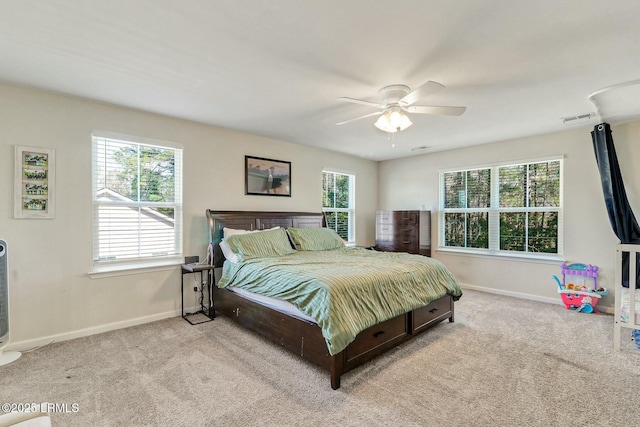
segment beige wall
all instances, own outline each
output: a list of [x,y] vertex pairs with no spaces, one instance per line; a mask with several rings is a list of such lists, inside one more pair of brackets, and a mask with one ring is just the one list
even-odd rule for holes
[[[207,243],[205,209],[301,211],[321,211],[321,171],[325,167],[356,173],[357,243],[363,245],[373,244],[375,210],[377,203],[377,168],[375,162],[328,151],[284,142],[95,102],[12,86],[0,84],[0,226],[0,237],[9,243],[9,266],[11,341],[23,347],[87,334],[176,315],[180,308],[180,275],[178,266],[169,270],[94,279],[87,275],[92,266],[91,132],[97,130],[174,142],[184,145],[184,254],[204,256]],[[56,214],[53,220],[13,219],[13,154],[15,145],[54,148],[56,155]],[[292,161],[292,198],[244,196],[244,154]]]
[[[423,205],[432,211],[434,240],[438,235],[438,174],[441,169],[460,168],[506,161],[518,161],[564,154],[564,259],[569,262],[591,263],[600,267],[601,285],[612,289],[616,238],[611,230],[604,204],[600,181],[593,151],[589,127],[544,135],[383,162],[379,163],[379,209],[419,209]],[[542,300],[559,302],[555,283],[550,276],[559,274],[559,263],[543,263],[431,251],[434,257],[444,262],[462,283],[496,292],[530,297]],[[640,186],[640,157],[637,145],[640,138],[640,121],[613,126],[614,138],[630,201],[636,213],[640,216],[640,199],[637,191]],[[613,293],[602,301],[602,306],[613,306]]]

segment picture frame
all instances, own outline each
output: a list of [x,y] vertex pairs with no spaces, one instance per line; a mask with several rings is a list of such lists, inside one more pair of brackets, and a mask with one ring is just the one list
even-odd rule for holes
[[291,162],[251,156],[245,155],[245,195],[252,195],[286,197],[291,197]]
[[23,146],[15,146],[14,181],[14,218],[21,219],[53,219],[55,215],[55,149]]

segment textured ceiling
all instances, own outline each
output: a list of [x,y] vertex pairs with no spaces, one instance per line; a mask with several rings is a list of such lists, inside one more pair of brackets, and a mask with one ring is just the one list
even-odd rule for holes
[[[204,0],[0,0],[0,81],[63,93],[187,119],[295,143],[316,146],[376,160],[388,159],[568,129],[561,118],[597,111],[588,95],[602,88],[640,78],[640,2],[636,0],[597,1],[575,0],[435,0],[429,1],[327,0],[319,1],[275,0],[218,1]],[[467,106],[462,117],[411,115],[414,125],[393,138],[373,127],[375,116],[336,127],[334,123],[376,111],[373,107],[337,101],[338,96],[379,101],[378,89],[389,84],[405,84],[414,89],[430,79],[447,87],[416,104]],[[640,110],[634,103],[617,116],[634,117]],[[572,125],[592,127],[598,118]]]

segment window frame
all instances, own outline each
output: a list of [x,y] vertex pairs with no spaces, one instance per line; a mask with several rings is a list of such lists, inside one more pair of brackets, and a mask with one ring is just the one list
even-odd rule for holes
[[[347,176],[349,179],[349,196],[348,194],[349,207],[345,208],[325,207],[322,201],[322,212],[326,215],[327,212],[336,212],[334,213],[344,212],[348,212],[348,238],[345,244],[349,246],[354,246],[356,242],[355,219],[356,214],[355,197],[356,176],[354,173],[328,168],[324,168],[321,174],[329,173],[329,174],[338,175]],[[323,175],[321,181],[322,196],[324,197],[324,177]],[[327,228],[336,229],[327,224]],[[334,180],[334,188],[335,186],[335,178]],[[335,205],[335,200],[333,204]]]
[[[172,267],[182,263],[183,258],[183,145],[175,143],[147,138],[100,131],[95,131],[91,133],[92,155],[92,199],[93,209],[92,232],[92,255],[93,267],[90,273],[91,277],[109,276],[121,272],[125,274],[130,271],[139,269],[152,270],[162,269],[168,266]],[[159,148],[174,151],[174,202],[165,202],[100,200],[98,196],[97,180],[98,176],[97,143],[101,140],[108,140],[120,143]],[[123,206],[143,209],[148,208],[169,207],[174,209],[173,225],[174,231],[174,253],[166,255],[132,257],[121,259],[99,259],[99,229],[100,225],[99,210],[100,206]]]
[[[495,257],[503,257],[526,258],[534,260],[544,260],[559,261],[563,260],[563,249],[564,175],[564,155],[557,155],[548,157],[513,161],[509,161],[468,167],[440,170],[438,174],[439,178],[438,251],[465,254],[471,254]],[[499,198],[499,172],[500,168],[535,164],[549,162],[559,162],[559,201],[558,206],[542,207],[500,207]],[[500,214],[508,212],[557,212],[557,253],[504,250],[500,249]],[[482,169],[490,169],[490,208],[445,208],[445,174],[450,173],[472,171]],[[445,246],[445,213],[465,213],[488,212],[488,230],[489,240],[488,249],[452,246]],[[526,228],[527,236],[529,228],[527,223]]]

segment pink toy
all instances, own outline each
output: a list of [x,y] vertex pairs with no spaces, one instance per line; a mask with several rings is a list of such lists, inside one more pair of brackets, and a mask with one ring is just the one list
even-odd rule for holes
[[[567,310],[574,309],[577,311],[585,313],[600,313],[596,310],[596,306],[602,296],[609,293],[603,288],[597,288],[598,266],[579,264],[569,264],[564,263],[561,268],[562,276],[562,283],[556,275],[552,276],[556,281],[559,287],[558,292]],[[593,279],[593,288],[590,289],[585,286],[575,286],[571,283],[567,284],[566,281],[567,276],[581,276]]]

